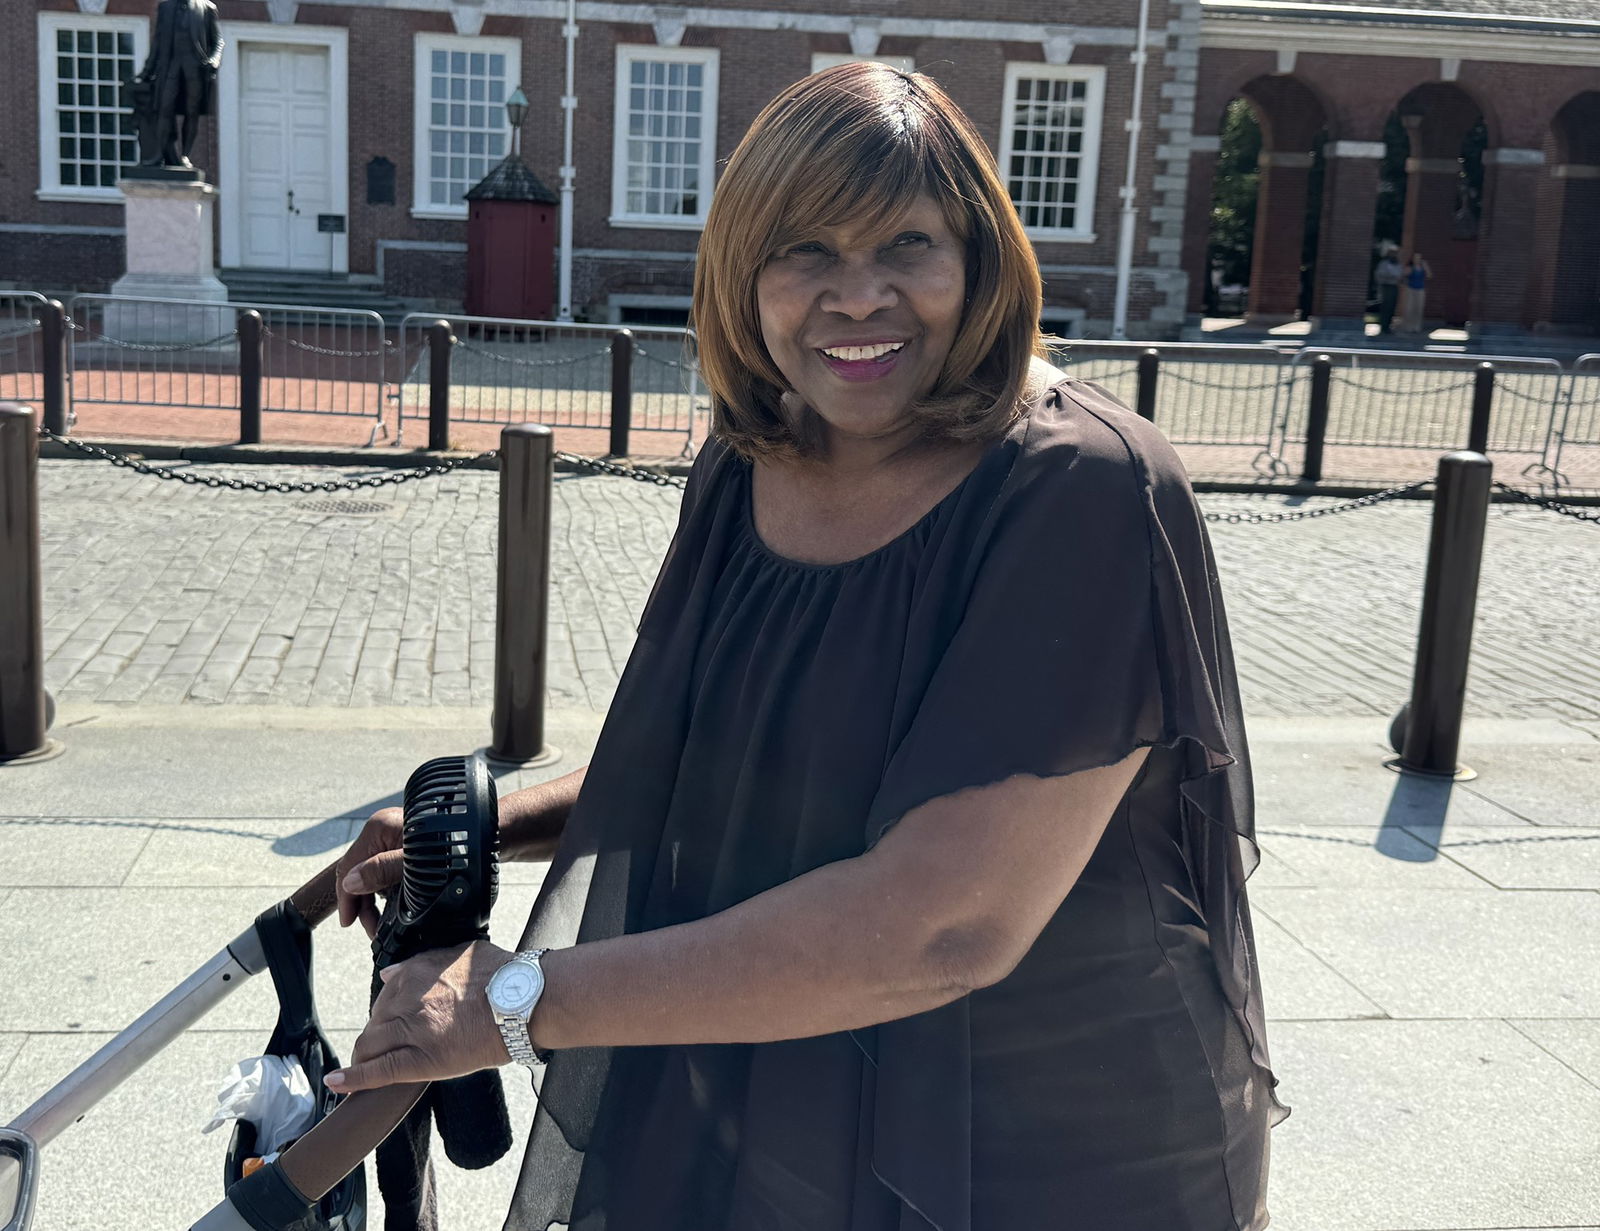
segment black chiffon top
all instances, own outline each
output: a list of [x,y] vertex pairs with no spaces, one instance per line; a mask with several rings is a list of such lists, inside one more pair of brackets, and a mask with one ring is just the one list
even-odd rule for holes
[[1268,1129],[1285,1113],[1273,1094],[1244,880],[1256,861],[1249,761],[1228,631],[1209,541],[1181,463],[1161,433],[1096,387],[1063,379],[1033,394],[1024,417],[920,523],[878,550],[842,565],[807,565],[774,554],[753,529],[749,465],[713,439],[697,458],[674,537],[562,842],[522,942],[563,946],[703,918],[823,864],[860,855],[901,817],[929,799],[1018,774],[1059,775],[1118,762],[1139,746],[1152,749],[1079,880],[1018,968],[1002,981],[933,1011],[851,1032],[776,1043],[579,1049],[556,1054],[547,1073],[507,1229],[595,1231],[1216,1231],[1264,1228]]

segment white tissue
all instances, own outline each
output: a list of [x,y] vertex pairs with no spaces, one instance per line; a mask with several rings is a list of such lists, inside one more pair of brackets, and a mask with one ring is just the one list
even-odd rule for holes
[[268,1055],[248,1058],[235,1064],[218,1089],[218,1109],[201,1131],[208,1133],[235,1120],[247,1120],[255,1126],[258,1135],[253,1153],[264,1156],[300,1136],[311,1127],[315,1113],[315,1101],[308,1078],[298,1058]]

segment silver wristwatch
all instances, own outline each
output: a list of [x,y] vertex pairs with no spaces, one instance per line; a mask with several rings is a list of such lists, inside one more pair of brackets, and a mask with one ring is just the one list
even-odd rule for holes
[[548,949],[540,948],[518,953],[492,976],[486,988],[490,1008],[512,1061],[532,1068],[547,1061],[549,1053],[533,1048],[528,1030],[528,1022],[544,990],[544,978],[539,959]]

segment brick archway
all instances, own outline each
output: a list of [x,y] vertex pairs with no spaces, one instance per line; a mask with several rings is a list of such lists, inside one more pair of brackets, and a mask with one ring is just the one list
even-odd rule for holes
[[1540,189],[1541,201],[1535,239],[1534,277],[1530,280],[1530,315],[1536,327],[1567,332],[1600,330],[1600,91],[1588,91],[1572,98],[1555,114],[1546,146],[1548,173]]
[[[1262,131],[1262,145],[1258,165],[1258,186],[1247,317],[1260,323],[1277,323],[1294,318],[1302,304],[1308,214],[1318,205],[1311,198],[1320,145],[1327,123],[1326,109],[1311,88],[1292,75],[1264,75],[1251,80],[1239,92],[1254,110]],[[1312,267],[1315,262],[1315,252],[1309,254]]]
[[1400,246],[1402,260],[1419,251],[1432,269],[1426,292],[1426,319],[1461,325],[1470,318],[1479,252],[1479,202],[1472,187],[1481,181],[1481,165],[1468,166],[1470,139],[1486,118],[1475,98],[1453,83],[1427,83],[1409,91],[1395,108],[1410,145],[1405,164],[1405,201]]

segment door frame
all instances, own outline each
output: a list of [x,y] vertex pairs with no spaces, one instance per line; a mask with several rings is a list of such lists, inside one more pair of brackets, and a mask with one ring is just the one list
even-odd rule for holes
[[333,236],[333,272],[349,273],[349,193],[348,30],[343,27],[324,27],[252,22],[222,22],[219,27],[226,45],[217,83],[218,180],[219,184],[220,266],[239,267],[242,252],[241,165],[239,150],[243,140],[240,96],[243,43],[322,46],[328,48],[330,104],[330,197],[334,212],[346,215],[346,233]]

